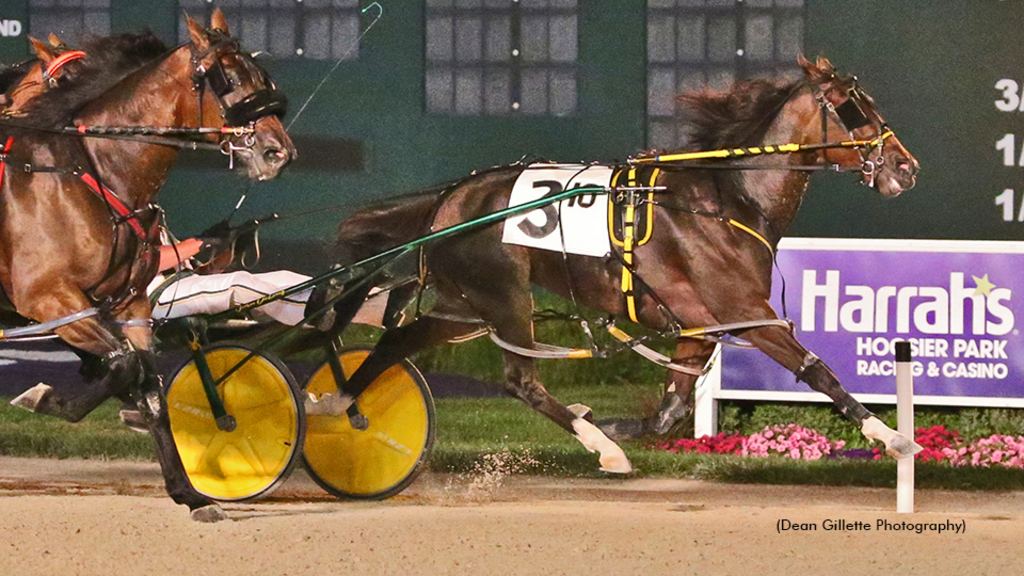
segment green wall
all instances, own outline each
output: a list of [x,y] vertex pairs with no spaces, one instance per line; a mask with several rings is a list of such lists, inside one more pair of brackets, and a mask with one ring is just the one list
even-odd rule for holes
[[[1024,112],[1000,113],[993,104],[1000,96],[994,85],[1000,78],[1014,78],[1024,84],[1024,61],[1015,42],[1024,21],[1024,3],[992,0],[808,0],[804,47],[808,55],[825,54],[843,71],[857,74],[905,145],[916,155],[923,167],[917,188],[888,202],[855,183],[852,175],[817,175],[792,234],[806,236],[1019,239],[1024,222],[1004,222],[994,198],[1006,188],[1015,188],[1014,221],[1024,193],[1020,167],[1004,167],[995,144],[1004,134],[1018,132],[1018,148],[1024,144]],[[423,2],[419,0],[384,0],[385,15],[363,40],[358,60],[342,63],[292,129],[295,135],[316,135],[362,142],[364,149],[364,171],[335,171],[329,166],[303,166],[301,160],[279,180],[254,186],[242,213],[251,216],[341,204],[352,206],[391,194],[411,191],[528,155],[565,161],[621,159],[643,148],[645,141],[645,0],[580,0],[578,114],[567,118],[430,116],[423,112]],[[178,232],[191,233],[228,214],[247,182],[226,170],[177,169],[160,198]],[[164,0],[112,0],[114,31],[136,30],[148,26],[170,42],[175,38],[177,2]],[[266,66],[292,100],[292,115],[334,62],[268,61]],[[338,213],[266,229],[265,237],[282,241],[303,241],[326,237],[336,224]],[[25,56],[27,42],[20,38],[0,38],[0,61],[9,62]],[[3,0],[0,18],[26,18],[25,1]]]

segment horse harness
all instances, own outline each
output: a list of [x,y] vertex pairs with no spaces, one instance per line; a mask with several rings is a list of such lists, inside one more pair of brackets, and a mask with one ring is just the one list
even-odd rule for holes
[[[651,297],[667,320],[665,333],[677,338],[686,337],[722,341],[715,335],[776,324],[788,328],[792,328],[785,320],[754,322],[693,329],[682,329],[683,323],[637,272],[636,248],[648,242],[652,236],[654,226],[653,207],[657,205],[715,219],[749,235],[765,246],[774,262],[776,255],[775,245],[756,229],[724,214],[721,209],[710,211],[676,207],[659,202],[656,198],[656,183],[662,168],[670,168],[679,162],[692,160],[740,158],[764,154],[793,153],[809,150],[821,150],[823,159],[828,162],[827,150],[833,148],[853,148],[858,150],[862,161],[860,172],[868,178],[867,185],[874,188],[876,174],[884,163],[884,141],[895,134],[885,123],[879,123],[876,137],[869,140],[856,140],[852,131],[872,123],[864,111],[863,103],[871,101],[853,77],[853,83],[843,99],[832,99],[829,94],[837,87],[833,73],[833,84],[814,93],[821,112],[822,145],[789,144],[727,149],[634,159],[628,165],[616,168],[611,181],[608,223],[608,231],[612,244],[621,248],[621,254],[613,253],[622,266],[620,287],[629,320],[639,323],[637,294],[644,292]],[[680,365],[640,344],[640,339],[634,339],[611,323],[606,327],[614,337],[649,359],[676,371],[694,374],[694,369]],[[830,144],[827,138],[829,114],[834,116],[839,126],[850,135],[851,141]],[[767,167],[767,169],[844,171],[837,165],[829,165]],[[761,166],[728,166],[712,166],[721,169],[766,169]],[[580,357],[582,351],[560,352],[563,356]],[[491,338],[507,349],[511,347],[491,333]],[[877,160],[869,158],[876,147],[879,152]],[[758,209],[761,219],[771,226],[766,216]],[[705,366],[699,373],[705,372],[711,366]],[[703,164],[700,168],[713,167]]]

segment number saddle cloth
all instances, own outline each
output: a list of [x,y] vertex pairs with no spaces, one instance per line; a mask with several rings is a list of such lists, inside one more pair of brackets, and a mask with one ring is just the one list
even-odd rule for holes
[[635,279],[634,250],[649,241],[653,233],[653,206],[654,194],[653,190],[619,191],[615,188],[649,188],[654,186],[660,170],[651,167],[568,164],[532,164],[520,174],[513,187],[508,204],[512,207],[576,188],[586,187],[594,190],[505,220],[502,241],[506,243],[591,257],[609,257],[614,247],[617,259],[623,263],[621,287],[630,319],[636,321],[639,302],[635,296],[642,283]]

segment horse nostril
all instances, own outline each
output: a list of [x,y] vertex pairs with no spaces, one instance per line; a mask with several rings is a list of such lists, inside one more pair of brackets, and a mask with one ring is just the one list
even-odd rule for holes
[[897,169],[902,172],[912,175],[914,173],[913,166],[909,161],[902,161],[897,164]]

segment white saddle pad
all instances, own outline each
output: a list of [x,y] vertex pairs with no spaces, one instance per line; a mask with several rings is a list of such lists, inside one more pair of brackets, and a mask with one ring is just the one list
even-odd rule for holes
[[[504,243],[574,254],[600,257],[611,253],[608,231],[608,193],[599,193],[583,194],[543,208],[507,218],[504,223],[503,239]],[[564,164],[532,164],[515,181],[508,206],[513,207],[569,189],[586,186],[608,187],[613,169],[607,166]]]

